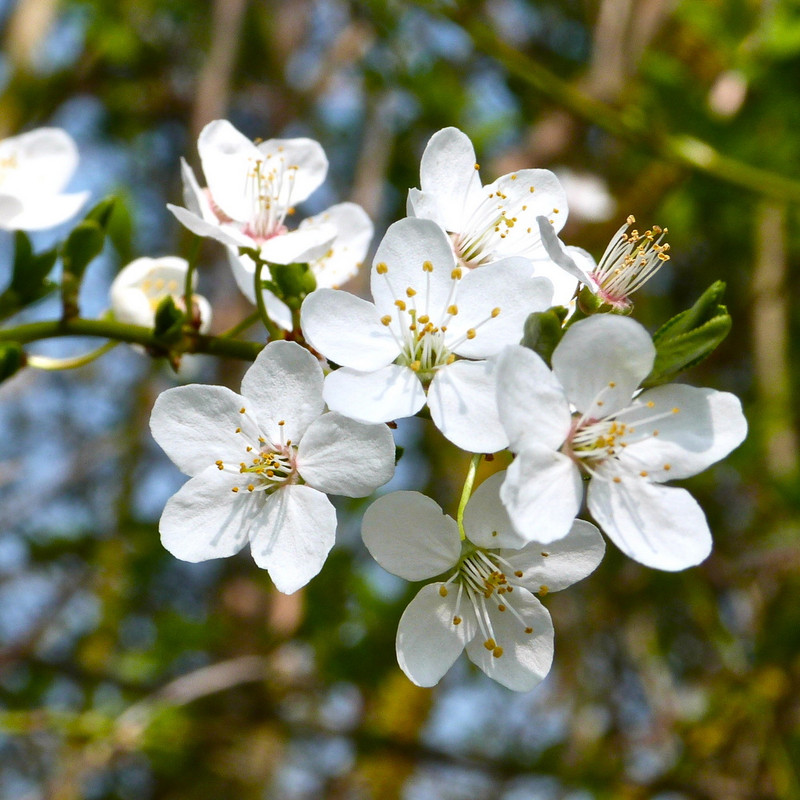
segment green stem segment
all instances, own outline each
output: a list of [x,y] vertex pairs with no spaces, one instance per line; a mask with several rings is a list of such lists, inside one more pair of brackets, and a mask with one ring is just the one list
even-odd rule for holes
[[188,268],[186,273],[184,289],[184,306],[188,319],[192,318],[193,287],[194,279],[194,274],[198,262],[203,240],[201,237],[196,237],[193,243],[188,262]]
[[469,467],[463,488],[457,514],[457,522],[461,541],[466,540],[466,534],[463,525],[463,519],[465,508],[472,492],[478,467],[483,456],[482,454],[474,454],[471,459]]
[[263,297],[262,278],[261,278],[263,269],[266,264],[259,256],[250,256],[254,258],[255,264],[254,287],[257,307],[262,321],[268,333],[269,339],[271,341],[284,338],[282,333],[269,316]]
[[27,355],[25,363],[32,368],[48,371],[55,371],[79,368],[88,364],[105,354],[120,344],[118,341],[109,341],[100,347],[85,354],[69,358],[58,359],[31,354]]

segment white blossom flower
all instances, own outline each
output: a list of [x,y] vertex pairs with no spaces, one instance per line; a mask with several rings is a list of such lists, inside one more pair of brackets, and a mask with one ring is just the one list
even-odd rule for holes
[[[361,266],[373,235],[373,225],[365,211],[355,203],[345,202],[330,207],[321,213],[303,220],[298,227],[300,231],[317,228],[321,225],[332,226],[335,230],[335,236],[326,253],[308,263],[316,279],[317,287],[337,288],[355,275]],[[240,290],[255,305],[256,299],[254,282],[255,264],[250,257],[229,249],[229,258],[233,273]],[[278,325],[286,330],[291,330],[293,326],[291,310],[269,290],[263,289],[263,295],[266,308],[271,319]],[[262,277],[266,279],[270,276],[265,272]]]
[[711,550],[711,536],[703,511],[686,490],[661,484],[694,475],[725,456],[745,438],[747,426],[739,401],[733,394],[678,384],[665,385],[637,393],[637,388],[652,370],[656,350],[647,331],[632,319],[615,315],[598,315],[571,325],[552,355],[552,372],[536,353],[521,347],[507,348],[498,361],[498,406],[515,456],[500,494],[518,531],[528,530],[534,522],[541,524],[548,542],[566,534],[583,498],[582,474],[589,475],[588,508],[600,526],[623,552],[645,565],[673,572],[702,562]]
[[382,422],[416,414],[427,401],[433,421],[446,437],[465,450],[490,453],[506,446],[507,439],[496,410],[494,364],[489,359],[509,343],[520,341],[526,316],[549,307],[553,287],[547,279],[532,277],[528,259],[508,259],[472,272],[457,265],[445,233],[433,221],[409,218],[391,225],[379,247],[370,276],[374,304],[342,291],[320,289],[307,296],[301,311],[302,330],[311,346],[341,367],[325,377],[324,397],[331,409],[363,422]]
[[427,580],[442,573],[450,573],[446,580],[425,585],[407,607],[399,623],[396,644],[399,665],[414,684],[431,687],[439,681],[465,648],[470,659],[491,678],[516,691],[527,691],[535,687],[549,672],[553,654],[553,628],[549,613],[534,595],[560,590],[591,574],[603,557],[605,543],[594,525],[575,519],[569,535],[548,546],[530,540],[542,530],[538,527],[529,530],[531,536],[520,537],[511,525],[498,493],[504,474],[499,472],[482,483],[467,503],[462,521],[467,539],[460,541],[458,526],[433,500],[417,492],[403,491],[382,496],[366,510],[361,533],[370,553],[386,570],[411,581]]
[[485,187],[481,185],[474,148],[469,138],[457,128],[449,127],[439,131],[431,137],[423,154],[420,167],[420,189],[410,189],[408,197],[407,215],[435,221],[449,234],[453,247],[462,266],[478,267],[509,256],[523,256],[533,259],[545,257],[535,218],[545,215],[557,231],[561,230],[567,218],[567,197],[556,176],[551,171],[540,169],[527,169],[504,175]]
[[320,570],[335,539],[336,513],[326,493],[355,497],[366,496],[392,476],[394,468],[394,444],[388,427],[360,424],[335,413],[323,413],[322,370],[316,358],[294,342],[278,341],[267,345],[243,378],[241,395],[221,386],[192,385],[168,389],[157,398],[150,421],[154,439],[190,480],[169,500],[162,515],[159,528],[164,546],[176,557],[193,562],[234,555],[249,541],[255,563],[268,570],[278,590],[290,594],[306,584]]
[[619,311],[627,311],[631,306],[630,296],[649,280],[669,258],[669,245],[661,242],[669,230],[656,225],[642,233],[635,229],[627,232],[631,225],[635,223],[635,219],[631,214],[612,238],[599,262],[595,262],[591,255],[581,248],[567,247],[559,240],[553,227],[545,217],[539,217],[537,221],[545,247],[551,259],[569,275],[584,284],[604,303]]
[[[170,256],[157,258],[140,257],[123,268],[113,281],[110,290],[111,307],[114,317],[121,322],[148,327],[154,327],[156,310],[164,297],[171,296],[179,308],[184,308],[184,291],[188,262],[182,258]],[[209,329],[212,317],[211,306],[205,297],[192,294],[193,313],[199,320],[199,330],[202,334]],[[196,285],[197,273],[193,274],[193,285]]]
[[90,192],[62,193],[78,165],[78,152],[74,141],[64,130],[56,128],[41,128],[0,141],[0,228],[8,230],[41,230],[61,224],[75,215],[87,200]]
[[245,247],[258,249],[265,261],[281,264],[312,261],[322,257],[328,252],[337,232],[334,226],[324,222],[290,231],[284,222],[294,211],[294,205],[306,199],[324,180],[327,173],[328,161],[320,144],[307,138],[273,139],[254,144],[226,120],[215,120],[204,127],[198,139],[198,149],[208,187],[204,192],[188,165],[182,161],[185,208],[167,205],[180,222],[197,235],[211,237],[233,248]]

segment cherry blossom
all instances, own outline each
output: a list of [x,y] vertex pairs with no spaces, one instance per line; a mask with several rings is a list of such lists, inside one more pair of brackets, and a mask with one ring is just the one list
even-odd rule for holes
[[[111,284],[110,293],[113,316],[121,322],[148,327],[154,327],[156,309],[165,297],[171,296],[178,307],[183,308],[185,282],[189,262],[179,257],[166,256],[158,258],[140,257],[122,269]],[[207,299],[199,295],[192,295],[193,313],[199,320],[199,330],[202,334],[209,329],[212,317],[211,307]],[[193,284],[196,284],[196,272],[193,276]]]
[[547,279],[532,277],[529,260],[509,258],[478,270],[467,270],[458,265],[444,231],[433,221],[409,218],[391,225],[378,249],[370,276],[374,304],[345,292],[321,288],[307,297],[300,312],[303,332],[310,345],[340,367],[325,379],[324,397],[331,409],[363,422],[383,422],[416,414],[427,402],[433,421],[445,436],[461,448],[475,452],[492,452],[507,446],[507,438],[497,414],[493,357],[507,344],[519,342],[528,314],[549,308],[553,287]]
[[222,386],[192,385],[168,389],[157,398],[151,417],[151,429],[156,442],[190,479],[166,504],[159,527],[163,544],[175,557],[193,562],[233,555],[249,542],[255,563],[268,570],[277,588],[284,593],[295,592],[319,572],[335,540],[336,511],[325,493],[364,497],[391,478],[394,468],[394,446],[391,433],[385,425],[364,425],[335,413],[323,413],[322,370],[315,356],[293,342],[278,341],[267,345],[244,376],[240,395]]
[[74,141],[64,130],[57,128],[41,128],[0,141],[0,228],[8,230],[41,230],[61,224],[75,215],[87,200],[90,192],[63,193],[78,165],[78,151]]
[[691,477],[725,456],[745,438],[747,426],[739,400],[732,394],[677,384],[661,386],[638,393],[638,387],[652,369],[656,351],[648,332],[632,319],[615,315],[598,315],[571,325],[552,355],[552,372],[537,354],[520,346],[506,348],[498,364],[498,407],[515,457],[500,494],[515,527],[520,533],[540,523],[543,541],[555,541],[568,532],[583,498],[582,475],[589,476],[588,508],[600,526],[623,552],[644,565],[666,570],[680,570],[703,561],[711,550],[711,535],[702,509],[685,489],[662,485],[669,480]]
[[421,686],[435,686],[465,648],[469,658],[492,679],[515,691],[530,691],[548,674],[553,656],[553,627],[549,614],[536,596],[565,588],[590,574],[603,558],[604,542],[594,525],[575,519],[568,535],[547,546],[533,540],[541,530],[537,525],[522,538],[511,524],[498,495],[505,474],[497,473],[480,485],[466,505],[463,520],[466,539],[460,540],[458,525],[433,500],[417,492],[395,492],[379,498],[365,512],[361,535],[372,556],[388,571],[411,581],[427,580],[442,573],[450,573],[446,580],[425,585],[410,603],[399,622],[396,644],[399,665],[412,682]]

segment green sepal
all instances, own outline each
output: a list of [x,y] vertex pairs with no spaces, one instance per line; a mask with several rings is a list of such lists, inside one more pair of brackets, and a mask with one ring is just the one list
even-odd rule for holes
[[102,251],[105,238],[105,232],[102,226],[96,220],[86,219],[72,230],[61,248],[61,257],[63,266],[62,283],[62,298],[64,318],[69,318],[78,315],[78,306],[77,299],[82,279],[87,266]]
[[84,219],[98,223],[112,243],[120,257],[122,263],[128,263],[132,258],[132,247],[133,225],[129,209],[122,198],[115,196],[110,196],[98,202],[88,213]]
[[0,383],[14,375],[24,364],[24,353],[21,345],[15,342],[5,342],[0,344]]
[[55,263],[58,251],[54,248],[35,255],[28,235],[19,230],[15,234],[15,246],[12,276],[9,286],[0,296],[0,318],[4,318],[26,306],[41,299],[54,290],[56,285],[46,279]]
[[292,310],[298,310],[306,296],[316,289],[316,279],[313,272],[307,263],[293,263],[285,265],[269,263],[268,266],[272,280],[270,283],[277,288],[277,292],[272,286],[267,287],[281,299]]
[[703,294],[692,307],[678,314],[662,326],[653,336],[656,353],[653,369],[642,385],[646,387],[656,386],[674,378],[678,373],[699,363],[711,354],[727,336],[732,326],[732,321],[725,305],[719,303],[725,291],[725,283],[717,280]]
[[525,322],[521,344],[537,353],[549,366],[554,351],[564,334],[563,323],[569,311],[563,306],[555,306],[543,312],[535,312],[529,315]]
[[174,343],[180,340],[183,334],[182,328],[185,320],[185,314],[176,305],[172,296],[167,294],[160,302],[155,313],[154,336],[166,344]]

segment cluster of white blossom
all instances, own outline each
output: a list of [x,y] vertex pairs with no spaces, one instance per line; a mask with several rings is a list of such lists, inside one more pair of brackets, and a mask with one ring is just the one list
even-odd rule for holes
[[[630,318],[631,296],[669,257],[663,229],[631,230],[632,217],[619,229],[599,262],[557,238],[567,218],[567,195],[555,175],[547,170],[524,169],[482,186],[471,140],[455,127],[436,132],[421,157],[420,188],[409,190],[406,218],[391,225],[376,250],[370,273],[371,302],[336,288],[357,272],[370,244],[373,226],[360,206],[345,202],[289,228],[294,209],[325,180],[328,163],[320,144],[306,138],[253,143],[225,120],[207,124],[197,143],[207,189],[183,162],[184,207],[168,206],[187,229],[225,244],[236,281],[245,295],[294,340],[269,342],[244,376],[240,395],[221,386],[191,385],[166,390],[156,401],[150,424],[155,441],[190,479],[168,502],[159,523],[163,545],[178,558],[195,561],[232,555],[249,543],[254,558],[282,592],[296,592],[319,572],[334,542],[337,522],[328,494],[364,498],[388,481],[395,470],[395,447],[389,422],[423,412],[455,446],[474,455],[456,519],[420,492],[391,492],[368,507],[361,530],[369,553],[387,570],[410,581],[426,581],[400,619],[396,650],[400,666],[414,683],[428,687],[438,682],[464,649],[480,670],[512,690],[528,691],[546,676],[553,658],[553,625],[538,596],[566,587],[592,573],[604,555],[605,543],[596,526],[578,518],[584,502],[595,522],[623,552],[643,565],[678,571],[701,562],[710,552],[711,536],[703,511],[685,490],[664,483],[696,474],[735,449],[747,432],[739,401],[731,394],[677,384],[640,389],[653,370],[658,350],[646,329]],[[39,219],[54,225],[75,213],[85,197],[60,193],[75,166],[75,147],[61,131],[42,130],[0,143],[0,227],[30,228],[29,181],[46,176],[51,196]],[[156,310],[167,296],[181,308],[196,278],[182,258],[138,259],[123,269],[111,288],[112,313],[118,321],[153,328]],[[263,279],[280,265],[307,265],[315,284],[300,306]],[[528,317],[558,306],[559,341],[548,353],[520,344]],[[509,468],[486,479],[472,494],[473,471],[481,455],[508,449],[515,456]],[[207,331],[212,311],[204,297],[191,295],[197,330]]]

